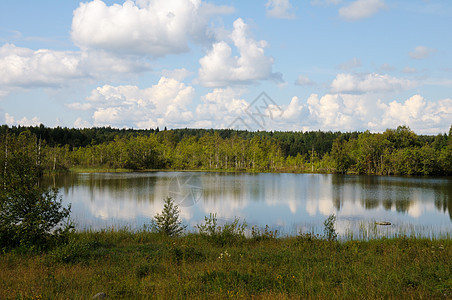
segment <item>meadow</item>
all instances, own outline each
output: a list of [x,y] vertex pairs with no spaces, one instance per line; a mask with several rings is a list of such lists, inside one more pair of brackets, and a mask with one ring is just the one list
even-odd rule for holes
[[0,299],[89,299],[100,292],[105,294],[111,299],[207,299],[248,298],[265,299],[344,299],[452,299],[452,240],[448,238],[428,239],[404,236],[366,240],[336,240],[334,236],[318,236],[308,233],[290,237],[276,237],[276,232],[266,229],[253,229],[251,236],[245,236],[240,229],[240,223],[211,234],[207,225],[197,233],[188,233],[174,237],[148,230],[108,229],[96,231],[72,232],[64,243],[44,252],[30,252],[19,248],[0,254]]

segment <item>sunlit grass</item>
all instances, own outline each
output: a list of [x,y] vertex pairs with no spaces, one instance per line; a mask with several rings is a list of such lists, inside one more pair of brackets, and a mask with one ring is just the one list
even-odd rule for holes
[[409,227],[395,238],[389,237],[371,239],[386,230],[369,224],[363,224],[362,234],[365,239],[358,240],[354,237],[342,238],[338,241],[328,241],[315,234],[303,233],[296,236],[275,238],[271,229],[255,231],[254,236],[227,241],[189,232],[180,238],[170,238],[142,229],[133,231],[126,228],[110,228],[102,230],[89,230],[75,233],[69,238],[69,242],[45,253],[35,254],[12,251],[0,255],[0,299],[88,299],[100,292],[104,292],[112,299],[131,299],[154,298],[164,299],[201,298],[261,298],[268,299],[307,298],[348,299],[367,298],[372,299],[387,298],[446,299],[452,297],[452,241],[449,236],[445,237],[422,238],[412,235]]

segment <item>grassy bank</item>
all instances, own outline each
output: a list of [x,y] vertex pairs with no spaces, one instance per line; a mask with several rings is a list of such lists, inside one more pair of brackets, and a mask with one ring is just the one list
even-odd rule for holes
[[228,239],[216,239],[198,234],[188,234],[181,237],[173,238],[146,231],[132,232],[125,230],[104,230],[95,232],[78,232],[71,235],[68,243],[45,253],[33,254],[14,251],[0,254],[0,299],[88,299],[100,292],[104,292],[112,299],[129,299],[152,298],[164,299],[185,298],[247,298],[254,297],[264,299],[308,298],[377,299],[383,298],[450,299],[452,295],[452,239],[397,238],[366,241],[349,241],[343,242],[329,241],[308,235],[286,238],[274,238],[271,233],[262,232],[248,238],[233,236]]

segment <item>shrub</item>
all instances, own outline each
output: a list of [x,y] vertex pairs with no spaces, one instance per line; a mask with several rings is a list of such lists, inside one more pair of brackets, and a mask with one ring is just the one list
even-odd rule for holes
[[264,229],[262,229],[253,226],[252,229],[251,233],[254,240],[258,241],[267,240],[272,240],[277,238],[278,232],[277,230],[271,231],[268,225],[266,225]]
[[0,187],[2,191],[0,195],[0,248],[5,249],[19,247],[26,249],[44,249],[72,230],[72,225],[64,222],[70,216],[70,205],[66,208],[62,206],[62,199],[58,195],[58,189],[46,189],[38,185],[41,172],[40,167],[35,158],[36,139],[25,132],[17,137],[6,137],[0,144],[5,151],[0,158],[0,164],[3,169],[0,173]]
[[181,235],[184,231],[186,227],[182,225],[182,223],[179,219],[179,215],[180,211],[178,205],[175,204],[171,197],[167,197],[164,201],[164,207],[162,213],[155,215],[152,221],[151,225],[151,229],[156,232],[163,234],[167,236],[177,236]]
[[217,227],[217,221],[216,214],[214,214],[210,213],[209,217],[205,216],[205,223],[203,224],[197,224],[196,226],[198,229],[199,233],[203,236],[213,236],[217,234],[219,230],[218,231],[219,227]]
[[205,223],[196,225],[199,231],[200,235],[205,237],[210,240],[222,246],[226,244],[232,244],[240,242],[245,239],[245,231],[248,225],[244,222],[240,222],[240,218],[235,218],[233,222],[227,223],[223,226],[217,226],[217,221],[216,214],[210,214],[209,217],[205,217]]
[[330,241],[334,241],[337,240],[337,234],[335,228],[336,215],[332,214],[324,221],[324,238]]

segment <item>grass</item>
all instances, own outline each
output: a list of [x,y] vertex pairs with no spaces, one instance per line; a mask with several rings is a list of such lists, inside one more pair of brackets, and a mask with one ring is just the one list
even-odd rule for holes
[[190,233],[180,237],[172,238],[144,230],[132,232],[126,229],[75,232],[71,235],[68,243],[45,253],[23,253],[12,251],[0,254],[0,299],[88,299],[100,292],[104,292],[112,299],[206,299],[247,298],[268,299],[319,299],[380,299],[384,298],[423,299],[452,299],[452,239],[428,239],[413,237],[381,238],[377,240],[365,240],[329,241],[310,234],[278,238],[270,231],[258,231],[251,237],[233,235],[230,239],[213,239],[211,235]]

